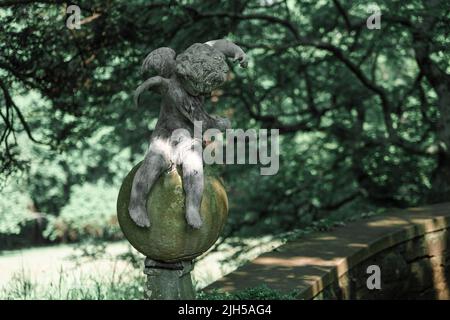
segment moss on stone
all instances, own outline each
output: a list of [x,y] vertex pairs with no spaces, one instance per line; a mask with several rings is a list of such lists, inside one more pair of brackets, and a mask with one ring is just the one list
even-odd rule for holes
[[128,207],[133,178],[140,165],[140,162],[130,172],[124,180],[119,193],[117,204],[117,211],[119,224],[125,236],[135,249],[151,259],[166,262],[173,262],[192,259],[200,255],[211,247],[217,239],[226,221],[228,213],[228,202],[226,192],[221,181],[208,170],[205,170],[205,185],[200,213],[203,221],[202,227],[197,230],[190,227],[187,223],[185,217],[185,198],[180,173],[176,170],[164,173],[152,188],[147,201],[147,210],[151,223],[151,228],[143,228],[136,225],[129,216]]

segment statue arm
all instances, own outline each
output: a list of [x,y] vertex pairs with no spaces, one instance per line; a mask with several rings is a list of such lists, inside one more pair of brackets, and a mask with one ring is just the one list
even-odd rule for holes
[[225,117],[221,117],[216,115],[212,115],[211,117],[213,120],[211,126],[213,128],[215,128],[221,131],[224,131],[231,128],[231,123],[229,119]]
[[245,68],[246,66],[247,68],[248,61],[247,57],[244,51],[238,46],[232,42],[224,39],[219,39],[217,40],[213,40],[206,42],[206,44],[211,46],[221,52],[227,57],[232,58],[233,58],[235,62],[236,60],[239,61],[241,67]]
[[224,117],[221,117],[217,115],[211,115],[206,112],[202,107],[197,117],[199,121],[200,120],[203,121],[205,130],[208,129],[213,128],[217,129],[221,131],[224,131],[231,128],[231,124],[228,118]]
[[193,124],[197,121],[201,121],[204,131],[211,128],[215,128],[221,131],[231,128],[231,124],[228,118],[224,118],[216,115],[211,115],[206,112],[202,105],[197,106],[190,112],[184,108],[178,105],[176,106],[179,112],[184,116]]
[[161,93],[167,88],[167,84],[168,80],[160,76],[156,76],[148,79],[138,86],[134,93],[134,102],[137,107],[139,103],[139,101],[140,95],[144,92],[148,90],[151,90],[156,92]]

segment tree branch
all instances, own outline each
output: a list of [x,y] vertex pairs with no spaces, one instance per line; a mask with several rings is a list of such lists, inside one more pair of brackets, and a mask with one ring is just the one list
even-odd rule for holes
[[29,139],[34,142],[38,144],[46,145],[48,144],[39,141],[34,138],[31,132],[31,130],[22,113],[18,107],[14,102],[4,82],[0,80],[0,88],[2,89],[4,96],[5,101],[7,108],[13,108],[15,111]]

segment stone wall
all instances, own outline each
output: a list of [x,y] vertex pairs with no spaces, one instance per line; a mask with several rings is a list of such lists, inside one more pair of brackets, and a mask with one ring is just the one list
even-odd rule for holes
[[[449,289],[450,279],[450,203],[442,203],[430,206],[391,211],[383,215],[353,222],[328,232],[318,232],[289,242],[275,250],[262,255],[207,287],[205,291],[214,290],[221,292],[236,292],[264,285],[271,289],[283,293],[294,293],[297,299],[450,299]],[[374,265],[379,266],[381,289],[369,289],[366,282],[374,273],[368,273],[367,268]]]
[[[450,238],[448,229],[444,229],[422,235],[384,250],[355,266],[313,298],[316,299],[436,299],[450,299],[449,289],[450,277]],[[366,282],[368,277],[367,268],[372,265],[380,266],[381,276],[381,289],[375,289],[369,290]]]

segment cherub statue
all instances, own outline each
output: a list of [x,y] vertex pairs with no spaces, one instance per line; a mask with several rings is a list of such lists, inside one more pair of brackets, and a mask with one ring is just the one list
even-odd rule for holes
[[159,118],[150,140],[149,148],[142,164],[136,172],[133,182],[129,206],[129,213],[134,222],[140,227],[149,227],[150,223],[146,209],[146,199],[153,185],[165,170],[174,169],[177,165],[181,165],[182,171],[183,186],[186,198],[185,203],[187,223],[194,228],[200,228],[203,223],[199,214],[204,185],[203,172],[202,142],[194,137],[194,122],[201,121],[203,129],[215,128],[223,131],[231,126],[228,119],[208,114],[204,109],[204,96],[208,95],[226,81],[229,68],[224,58],[228,57],[240,62],[241,67],[247,67],[247,58],[243,50],[234,43],[221,39],[192,45],[182,53],[178,55],[171,48],[165,47],[159,48],[151,52],[144,60],[142,67],[143,71],[150,70],[156,71],[157,76],[149,78],[136,89],[134,98],[137,106],[141,94],[148,89],[162,95],[162,102]]

